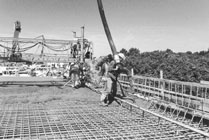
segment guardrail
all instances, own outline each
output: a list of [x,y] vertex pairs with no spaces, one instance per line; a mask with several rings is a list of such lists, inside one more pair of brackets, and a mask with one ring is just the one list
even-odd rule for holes
[[[197,83],[187,82],[182,82],[178,81],[155,78],[140,76],[133,76],[133,82],[132,80],[134,90],[135,92],[144,97],[160,99],[161,100],[169,102],[175,105],[180,106],[184,108],[187,108],[201,112],[208,112],[209,114],[209,85]],[[127,75],[121,75],[119,79],[125,89],[129,88],[129,82],[126,76]]]
[[[209,138],[209,121],[204,118],[207,112],[200,110],[196,107],[189,106],[184,104],[179,104],[178,100],[182,101],[181,103],[185,102],[184,99],[190,97],[188,101],[195,104],[201,101],[205,101],[209,98],[201,98],[195,99],[195,96],[191,95],[183,95],[188,93],[184,89],[185,84],[177,81],[176,85],[182,85],[182,90],[177,90],[181,92],[172,91],[171,84],[169,88],[167,83],[174,84],[175,81],[139,76],[133,76],[133,80],[132,82],[133,86],[132,88],[135,92],[133,94],[143,99],[148,101],[148,107],[144,107],[143,105],[137,105],[137,103],[131,103],[127,101],[117,97],[114,98],[120,102],[121,106],[125,107],[131,111],[135,111],[140,110],[142,117],[145,117],[147,113],[152,115],[158,118],[158,122],[160,125],[161,120],[167,121],[177,125],[176,129],[177,133],[180,131],[186,131],[177,126],[180,126],[194,132],[190,132],[192,137],[194,137],[198,134],[202,135],[204,140]],[[130,82],[126,75],[121,75],[118,79],[125,92],[130,91]],[[88,87],[97,93],[102,94],[102,92],[94,88]],[[171,97],[176,99],[176,103],[171,101]],[[197,83],[198,89],[199,87]]]
[[[178,81],[147,77],[134,75],[132,81],[132,86],[133,94],[141,98],[150,102],[150,105],[146,111],[146,112],[150,111],[161,115],[172,120],[182,123],[184,128],[186,126],[191,130],[193,130],[189,127],[195,128],[195,132],[199,132],[209,138],[209,85],[199,83],[183,82]],[[124,91],[130,91],[130,82],[126,75],[120,75],[119,79]]]

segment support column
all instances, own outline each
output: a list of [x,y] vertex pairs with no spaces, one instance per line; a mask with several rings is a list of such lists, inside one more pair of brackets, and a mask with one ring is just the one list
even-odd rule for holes
[[82,26],[81,29],[81,57],[79,58],[81,58],[80,62],[84,62],[84,26]]

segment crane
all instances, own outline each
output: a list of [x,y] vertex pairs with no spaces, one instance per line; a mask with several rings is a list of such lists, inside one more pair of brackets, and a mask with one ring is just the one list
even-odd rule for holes
[[21,31],[21,25],[20,21],[16,21],[15,24],[15,29],[13,39],[11,52],[9,60],[12,61],[17,61],[21,59],[22,57],[22,55],[19,51],[20,47],[19,49],[19,43],[18,41],[19,35]]

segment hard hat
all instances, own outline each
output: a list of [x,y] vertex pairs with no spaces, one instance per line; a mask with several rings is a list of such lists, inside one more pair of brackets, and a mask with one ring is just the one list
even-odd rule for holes
[[121,59],[125,60],[125,55],[123,53],[119,53],[118,55]]
[[115,59],[116,63],[118,63],[122,60],[119,59],[125,60],[125,57],[123,53],[120,53],[114,56],[114,61]]
[[118,55],[119,54],[115,55],[114,54],[114,59],[116,63],[119,63],[120,61],[120,59]]

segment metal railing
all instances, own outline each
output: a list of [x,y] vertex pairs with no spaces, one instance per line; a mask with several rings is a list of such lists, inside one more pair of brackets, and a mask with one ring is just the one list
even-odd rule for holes
[[[209,113],[209,85],[196,83],[184,82],[155,78],[140,76],[133,76],[132,86],[132,90],[134,90],[134,95],[139,97],[150,102],[150,106],[146,109],[140,108],[146,112],[156,115],[155,113],[162,115],[158,118],[169,119],[172,123],[172,120],[178,123],[178,122],[182,124],[181,126],[188,128],[193,131],[193,127],[195,132],[199,133],[209,138],[209,127],[208,123]],[[130,87],[130,83],[126,75],[121,75],[119,80],[124,90],[128,91]]]

